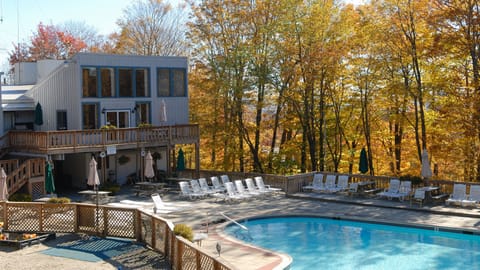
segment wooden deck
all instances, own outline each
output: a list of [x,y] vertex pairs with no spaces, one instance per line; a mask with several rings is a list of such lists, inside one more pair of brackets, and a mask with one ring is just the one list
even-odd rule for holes
[[114,145],[118,149],[133,149],[146,146],[150,147],[181,144],[191,144],[199,142],[199,125],[176,125],[174,126],[166,126],[146,128],[135,128],[83,130],[51,131],[10,131],[0,139],[0,150],[8,149],[8,151],[23,152],[52,155],[60,154],[90,152],[103,151],[107,146]]

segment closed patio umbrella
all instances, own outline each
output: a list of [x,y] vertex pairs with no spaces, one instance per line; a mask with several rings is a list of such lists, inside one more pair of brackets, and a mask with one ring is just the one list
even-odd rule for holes
[[0,201],[6,201],[8,198],[8,189],[6,179],[7,181],[7,176],[4,169],[2,168],[1,167],[0,174]]
[[153,166],[153,159],[151,154],[149,150],[145,158],[145,169],[144,174],[146,178],[150,179],[155,177]]
[[184,153],[182,149],[180,149],[178,153],[177,162],[177,171],[183,171],[185,168],[185,160]]
[[167,115],[166,104],[164,100],[165,99],[162,99],[160,105],[160,122],[167,122]]
[[94,186],[95,190],[99,191],[98,190],[98,186],[100,185],[100,181],[97,169],[97,163],[94,157],[92,157],[90,162],[89,165],[89,170],[87,184],[91,186]]
[[93,186],[96,193],[96,211],[95,215],[96,219],[95,227],[97,234],[98,232],[99,212],[98,191],[98,186],[100,185],[100,181],[97,169],[97,163],[94,157],[92,156],[91,160],[89,163],[89,171],[88,175],[87,184]]
[[37,104],[35,108],[34,115],[34,124],[37,125],[43,125],[43,112],[42,107],[38,101]]
[[55,193],[54,176],[53,178],[52,167],[49,161],[46,163],[45,174],[45,190],[46,192],[51,194]]
[[429,161],[428,154],[427,150],[425,148],[422,153],[421,160],[422,158],[421,175],[427,183],[429,181],[427,180],[433,176]]
[[359,167],[359,171],[363,174],[367,172],[368,172],[368,161],[366,151],[363,147],[360,153]]

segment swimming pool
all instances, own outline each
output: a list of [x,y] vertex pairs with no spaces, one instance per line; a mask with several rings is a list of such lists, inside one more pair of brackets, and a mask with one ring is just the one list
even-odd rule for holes
[[240,223],[248,227],[248,232],[233,224],[226,226],[225,233],[251,244],[290,255],[293,259],[290,269],[295,270],[328,269],[447,269],[478,269],[480,265],[480,235],[406,227],[379,224],[317,217],[275,217],[267,218],[251,219]]

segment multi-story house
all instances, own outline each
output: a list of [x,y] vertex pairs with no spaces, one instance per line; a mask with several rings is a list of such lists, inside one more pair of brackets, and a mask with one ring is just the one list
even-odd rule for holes
[[[41,181],[32,182],[32,177],[19,176],[22,164],[26,164],[23,169],[28,168],[28,158],[42,158],[43,162],[50,161],[54,164],[56,185],[60,187],[85,189],[89,162],[92,156],[98,161],[102,180],[125,184],[133,177],[142,178],[145,153],[149,151],[154,155],[156,172],[163,172],[168,175],[175,171],[175,156],[180,146],[184,144],[191,145],[193,150],[192,156],[194,167],[199,171],[199,132],[198,125],[189,124],[188,83],[187,75],[188,61],[185,57],[140,56],[81,53],[66,61],[46,60],[33,63],[22,63],[15,65],[15,82],[21,82],[13,86],[2,85],[2,107],[0,120],[4,135],[0,134],[0,164],[8,170],[9,188],[12,193],[19,189],[30,181],[29,189],[31,193],[42,192]],[[11,162],[12,157],[18,160],[17,164]]]

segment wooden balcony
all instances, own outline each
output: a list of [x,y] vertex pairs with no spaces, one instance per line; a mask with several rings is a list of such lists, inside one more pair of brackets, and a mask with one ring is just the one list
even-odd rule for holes
[[0,139],[0,149],[6,148],[9,151],[24,152],[49,155],[75,153],[104,151],[107,146],[115,146],[117,150],[126,149],[132,149],[144,147],[170,146],[178,144],[191,144],[199,142],[199,125],[176,125],[174,126],[167,126],[144,128],[127,128],[111,129],[52,131],[10,131]]

